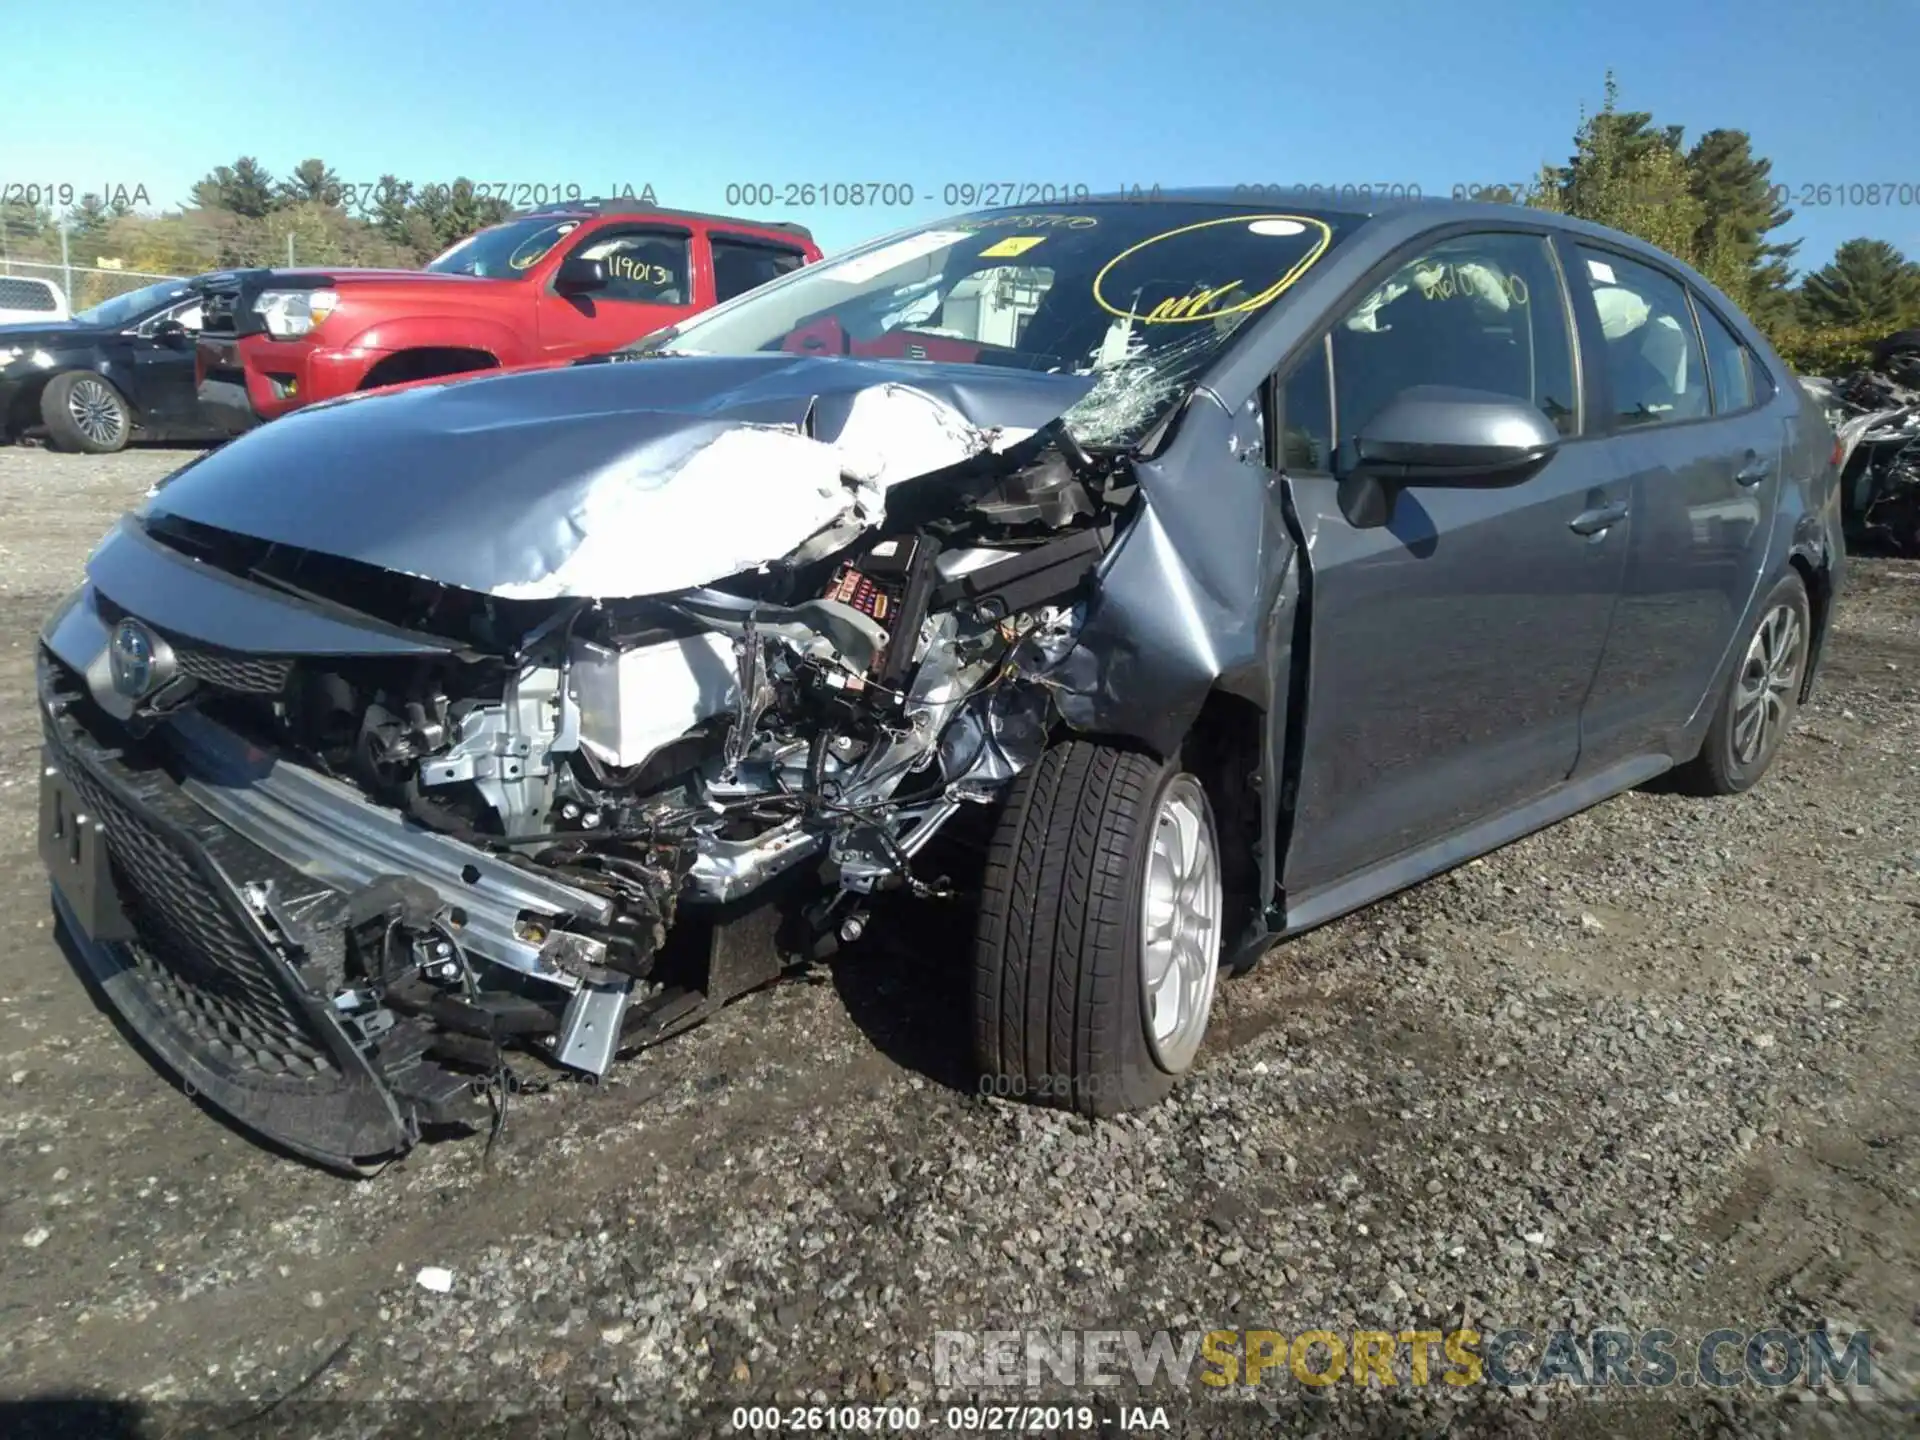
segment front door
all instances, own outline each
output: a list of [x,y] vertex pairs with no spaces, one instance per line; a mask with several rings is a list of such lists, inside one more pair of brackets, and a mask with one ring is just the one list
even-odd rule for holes
[[1763,396],[1764,377],[1736,335],[1703,304],[1696,308],[1679,278],[1622,254],[1580,245],[1574,268],[1592,295],[1589,335],[1598,334],[1595,367],[1604,378],[1616,447],[1632,477],[1633,528],[1622,596],[1582,722],[1581,772],[1590,772],[1636,754],[1677,754],[1681,733],[1709,692],[1721,661],[1736,639],[1760,575],[1776,500],[1784,427]]
[[[132,341],[133,403],[139,408],[141,425],[152,431],[200,428],[196,373],[196,344],[201,326],[203,301],[197,296],[144,321]],[[182,324],[188,333],[182,342],[169,342],[155,337],[155,332],[165,320]]]
[[[1604,646],[1633,520],[1604,445],[1582,438],[1568,302],[1551,246],[1543,235],[1505,230],[1428,243],[1332,328],[1328,342],[1291,373],[1282,391],[1282,464],[1309,551],[1312,629],[1300,780],[1284,874],[1289,906],[1380,862],[1435,842],[1563,783],[1577,760],[1580,710]],[[1342,512],[1328,455],[1401,390],[1423,384],[1457,385],[1511,395],[1538,404],[1567,439],[1544,467],[1516,486],[1474,488],[1412,486],[1401,491],[1385,528],[1356,528]]]
[[551,275],[539,300],[539,341],[546,358],[557,360],[612,350],[695,313],[695,277],[689,232],[657,226],[601,226],[574,240],[568,257],[601,261],[607,273],[606,287],[586,293],[561,294]]

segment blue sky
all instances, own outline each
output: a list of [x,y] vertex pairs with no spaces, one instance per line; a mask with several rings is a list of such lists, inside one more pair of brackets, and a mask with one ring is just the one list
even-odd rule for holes
[[[1424,193],[1519,178],[1568,153],[1582,105],[1598,107],[1608,65],[1620,80],[1623,105],[1687,128],[1744,127],[1788,186],[1839,185],[1841,199],[1800,210],[1787,235],[1804,240],[1797,263],[1810,269],[1849,236],[1876,235],[1920,259],[1920,92],[1871,57],[1920,56],[1920,3],[1859,0],[1844,8],[1870,47],[1856,51],[1815,6],[1778,0],[1481,1],[1456,7],[1389,0],[1191,4],[1152,0],[834,0],[830,3],[597,4],[339,0],[324,6],[197,3],[192,7],[115,0],[111,21],[84,33],[57,19],[10,27],[0,71],[0,184],[143,185],[157,204],[177,204],[200,174],[245,152],[277,172],[318,154],[349,181],[454,179],[652,189],[665,205],[725,210],[727,184],[886,181],[914,189],[916,204],[754,212],[808,224],[828,250],[960,207],[942,204],[945,186],[999,182],[1093,187],[1281,182],[1418,184]],[[1848,185],[1906,185],[1908,204],[1845,204]]]

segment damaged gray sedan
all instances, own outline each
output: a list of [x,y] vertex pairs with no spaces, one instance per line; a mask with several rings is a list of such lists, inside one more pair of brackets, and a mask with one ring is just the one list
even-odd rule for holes
[[[1197,1063],[1219,973],[1249,967],[1269,945],[1675,767],[1699,789],[1730,794],[1759,779],[1811,682],[1843,571],[1830,430],[1760,335],[1696,273],[1624,235],[1516,208],[1426,203],[1363,213],[1259,210],[1201,191],[1156,201],[978,213],[898,234],[793,274],[610,357],[313,406],[184,466],[108,535],[41,636],[42,848],[69,946],[155,1053],[213,1106],[297,1152],[343,1169],[375,1164],[473,1112],[515,1051],[588,1076],[877,923],[877,892],[970,917],[974,1053],[991,1089],[1102,1115],[1155,1102]],[[979,873],[956,885],[932,859],[975,815],[986,837]]]

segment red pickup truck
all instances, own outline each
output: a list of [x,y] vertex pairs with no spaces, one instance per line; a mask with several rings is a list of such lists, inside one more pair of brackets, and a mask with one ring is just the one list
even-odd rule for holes
[[196,344],[196,381],[203,416],[235,433],[305,404],[370,388],[477,370],[556,362],[613,349],[820,258],[818,246],[804,227],[639,206],[630,201],[589,201],[523,215],[476,232],[420,269],[243,270],[206,278],[203,326]]

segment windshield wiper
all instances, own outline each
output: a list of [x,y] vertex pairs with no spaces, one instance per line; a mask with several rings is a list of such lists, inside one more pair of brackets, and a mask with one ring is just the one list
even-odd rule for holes
[[662,351],[666,343],[678,337],[682,330],[676,325],[652,332],[616,350],[611,354],[633,357],[640,357]]

